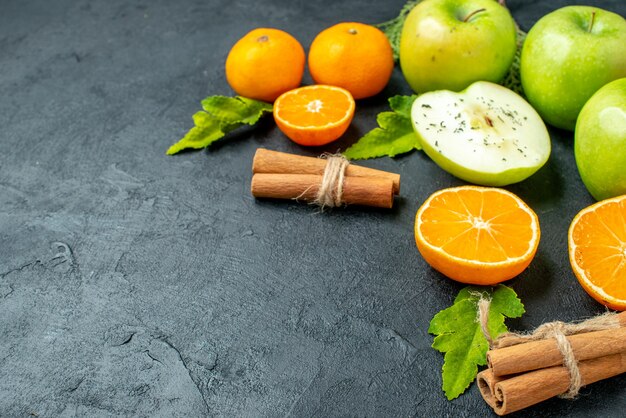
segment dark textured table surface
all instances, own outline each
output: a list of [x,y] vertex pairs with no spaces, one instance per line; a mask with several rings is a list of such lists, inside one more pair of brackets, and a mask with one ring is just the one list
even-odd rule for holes
[[[430,348],[429,319],[451,303],[461,286],[432,270],[418,254],[413,239],[413,217],[420,203],[435,190],[463,183],[439,169],[423,153],[366,161],[364,165],[401,173],[403,190],[393,210],[348,208],[320,214],[303,204],[254,200],[249,189],[252,156],[258,147],[310,155],[344,148],[375,126],[375,114],[386,109],[387,96],[410,93],[397,68],[387,89],[379,97],[359,102],[355,119],[345,138],[323,149],[304,149],[288,141],[269,119],[256,128],[235,134],[206,150],[167,157],[164,150],[186,132],[201,99],[212,94],[231,94],[222,67],[231,45],[250,29],[264,25],[288,30],[307,48],[317,32],[339,21],[380,22],[396,16],[404,0],[377,2],[363,0],[333,1],[34,1],[0,0],[0,417],[143,416],[482,416],[491,414],[475,387],[450,403],[440,390],[442,355]],[[522,197],[539,215],[543,233],[537,256],[528,270],[511,282],[528,309],[520,320],[508,320],[509,327],[524,331],[549,320],[572,320],[604,312],[579,286],[568,263],[566,232],[573,215],[593,201],[579,179],[574,161],[571,133],[551,129],[554,150],[548,164],[528,180],[507,188]],[[576,402],[554,399],[524,411],[525,416],[619,417],[626,407],[626,375],[586,387]],[[526,31],[541,16],[571,1],[508,1],[514,16]],[[589,2],[626,15],[624,0]]]

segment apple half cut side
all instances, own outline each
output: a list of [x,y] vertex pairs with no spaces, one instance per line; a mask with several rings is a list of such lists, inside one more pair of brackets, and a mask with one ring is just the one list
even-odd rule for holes
[[522,181],[533,174],[547,162],[551,149],[550,136],[544,123],[539,115],[528,102],[511,90],[490,82],[480,81],[472,84],[465,90],[457,93],[445,90],[433,91],[419,96],[412,105],[411,118],[416,133],[426,154],[439,166],[456,177],[471,183],[489,186],[502,186]]

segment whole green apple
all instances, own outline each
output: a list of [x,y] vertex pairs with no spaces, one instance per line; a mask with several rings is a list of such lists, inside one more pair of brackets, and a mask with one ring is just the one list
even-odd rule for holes
[[455,91],[463,90],[474,82],[482,80],[496,82],[501,81],[506,74],[514,58],[516,50],[516,32],[515,23],[507,8],[492,0],[424,0],[411,10],[405,21],[401,35],[399,59],[402,71],[408,83],[414,91],[419,93],[443,89]]
[[600,200],[626,194],[626,78],[621,78],[610,83],[599,89],[583,107],[578,118],[575,130],[575,153],[576,161],[580,175],[586,187],[595,199]]
[[520,73],[522,85],[527,98],[546,122],[559,128],[574,130],[578,114],[585,103],[600,87],[613,80],[626,76],[626,20],[617,14],[594,7],[582,6],[567,6],[546,15],[533,26],[529,32],[522,49]]

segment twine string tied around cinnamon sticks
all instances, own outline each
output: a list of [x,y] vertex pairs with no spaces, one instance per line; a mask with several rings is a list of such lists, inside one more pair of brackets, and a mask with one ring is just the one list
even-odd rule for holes
[[488,329],[488,319],[491,300],[481,293],[478,302],[478,321],[482,332],[489,343],[490,348],[500,348],[520,344],[531,341],[550,339],[555,339],[558,348],[563,358],[563,364],[568,371],[570,378],[569,390],[559,396],[566,399],[572,399],[576,397],[583,383],[577,360],[572,347],[566,336],[575,334],[619,328],[620,324],[616,314],[608,313],[577,323],[566,323],[558,321],[543,324],[534,331],[528,334],[514,333],[504,333],[494,340],[492,339]]
[[322,207],[332,207],[348,205],[358,205],[392,209],[395,195],[399,194],[400,186],[400,175],[384,171],[352,164],[339,155],[325,154],[320,158],[308,157],[267,150],[261,148],[256,151],[252,165],[251,194],[257,198],[290,199],[307,201]]
[[323,208],[328,207],[340,207],[343,202],[342,198],[343,194],[343,187],[345,176],[345,172],[350,162],[345,157],[340,154],[324,154],[320,157],[327,160],[321,183],[319,187],[317,195],[313,203]]

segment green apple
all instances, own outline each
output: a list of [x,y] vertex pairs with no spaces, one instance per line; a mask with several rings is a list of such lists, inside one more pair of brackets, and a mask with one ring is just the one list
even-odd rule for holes
[[473,83],[464,91],[458,93],[445,90],[429,92],[418,96],[412,105],[411,114],[412,123],[423,149],[430,158],[443,169],[456,176],[471,183],[492,186],[501,186],[521,181],[533,174],[547,161],[551,150],[550,138],[546,127],[538,113],[521,97],[512,91],[500,85],[485,81]]
[[463,90],[475,81],[483,80],[497,82],[503,79],[512,63],[516,50],[516,30],[515,23],[507,8],[492,0],[424,0],[411,10],[405,21],[401,35],[399,56],[401,68],[405,78],[413,90],[418,93],[443,89],[457,91]]
[[548,14],[542,18],[531,28],[523,45],[520,71],[522,84],[526,97],[547,123],[562,129],[574,130],[578,114],[585,103],[600,87],[613,80],[626,76],[626,20],[617,14],[594,7],[580,6],[567,6]]
[[583,107],[578,118],[575,130],[575,153],[576,161],[580,175],[586,187],[595,199],[600,200],[626,194],[626,78],[621,78],[610,83],[599,89]]

